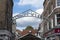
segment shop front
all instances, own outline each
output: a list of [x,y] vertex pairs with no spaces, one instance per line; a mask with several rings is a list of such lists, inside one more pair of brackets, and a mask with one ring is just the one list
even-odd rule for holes
[[45,39],[46,40],[60,40],[60,28],[54,28],[49,31],[43,34],[43,35]]

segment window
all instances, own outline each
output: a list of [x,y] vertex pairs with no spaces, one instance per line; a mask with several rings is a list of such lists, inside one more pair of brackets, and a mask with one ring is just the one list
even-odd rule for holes
[[60,14],[56,14],[55,17],[55,26],[59,25],[60,23]]
[[60,24],[60,14],[57,14],[57,24]]
[[57,6],[60,6],[60,0],[57,0]]
[[51,29],[51,20],[49,23],[49,29]]

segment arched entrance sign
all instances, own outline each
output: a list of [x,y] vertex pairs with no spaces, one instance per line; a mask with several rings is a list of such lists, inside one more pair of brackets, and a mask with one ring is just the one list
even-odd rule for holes
[[13,17],[14,19],[18,19],[24,17],[33,17],[40,18],[40,14],[30,9],[28,10],[23,12]]
[[15,20],[23,17],[35,17],[40,19],[40,14],[30,9],[28,10],[27,10],[13,17],[13,23],[14,23],[17,21]]

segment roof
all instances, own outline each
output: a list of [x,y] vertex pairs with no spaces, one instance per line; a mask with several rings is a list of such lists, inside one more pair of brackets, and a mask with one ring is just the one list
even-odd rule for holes
[[23,40],[27,39],[25,40],[33,40],[37,39],[38,40],[42,40],[40,38],[30,33],[29,33],[24,36],[19,38],[19,39]]
[[28,33],[30,32],[28,31],[31,31],[31,34],[35,35],[33,34],[37,33],[37,30],[23,30],[21,33],[21,36],[26,35]]

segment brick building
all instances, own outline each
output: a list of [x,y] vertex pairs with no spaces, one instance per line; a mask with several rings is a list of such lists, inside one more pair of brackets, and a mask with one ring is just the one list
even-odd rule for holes
[[44,0],[43,7],[44,5],[44,10],[41,16],[42,20],[43,20],[41,24],[43,25],[40,27],[43,27],[43,39],[48,40],[60,40],[60,0]]
[[13,9],[12,11],[13,7],[13,0],[0,0],[0,40],[12,40],[12,13]]

